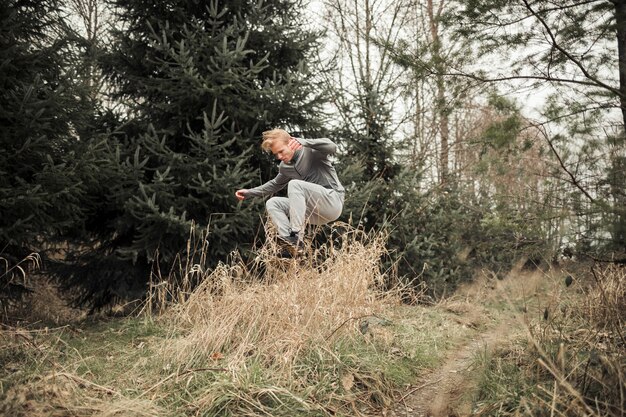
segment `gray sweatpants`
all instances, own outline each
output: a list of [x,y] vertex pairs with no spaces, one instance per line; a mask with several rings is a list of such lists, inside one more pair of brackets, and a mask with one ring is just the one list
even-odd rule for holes
[[341,214],[343,207],[344,195],[334,190],[325,188],[317,184],[299,180],[291,180],[288,184],[287,197],[273,197],[266,201],[266,207],[272,221],[276,227],[279,236],[289,236],[290,232],[300,233],[307,222],[316,225],[322,225],[337,219]]

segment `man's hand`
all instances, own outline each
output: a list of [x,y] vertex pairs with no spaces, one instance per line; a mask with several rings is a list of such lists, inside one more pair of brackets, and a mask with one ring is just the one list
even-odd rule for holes
[[302,148],[302,144],[299,142],[293,137],[292,136],[287,144],[290,149],[294,151],[295,151]]
[[249,190],[245,189],[241,189],[236,191],[235,195],[238,200],[243,200],[246,198],[245,195],[245,193]]

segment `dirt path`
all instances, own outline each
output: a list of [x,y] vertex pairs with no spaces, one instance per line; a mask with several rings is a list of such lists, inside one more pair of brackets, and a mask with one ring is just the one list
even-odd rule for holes
[[[471,397],[474,381],[472,377],[470,368],[475,357],[482,352],[492,352],[500,345],[512,340],[524,332],[524,326],[519,315],[513,309],[499,315],[498,324],[488,326],[451,352],[440,367],[424,374],[417,383],[410,387],[404,395],[398,399],[391,409],[382,414],[386,417],[459,417],[471,415]],[[536,290],[540,277],[538,273],[534,276],[525,276],[523,281],[520,285],[512,281],[498,283],[490,289],[488,297],[501,297],[503,293],[507,293],[506,299],[537,296]]]
[[418,382],[401,397],[392,409],[385,414],[389,417],[438,417],[467,416],[471,414],[470,404],[464,396],[472,390],[472,380],[469,376],[471,364],[476,354],[486,351],[492,351],[501,342],[510,338],[516,332],[520,330],[520,326],[511,320],[480,333],[451,353],[446,359],[441,367],[422,376]]

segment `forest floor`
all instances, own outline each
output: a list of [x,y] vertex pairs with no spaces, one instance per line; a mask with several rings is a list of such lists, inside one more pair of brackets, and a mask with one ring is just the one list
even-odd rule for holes
[[[533,368],[533,375],[550,375],[527,356],[533,348],[533,334],[548,335],[559,312],[574,304],[566,293],[578,297],[582,292],[563,285],[564,269],[523,271],[517,267],[501,280],[490,273],[479,273],[473,282],[458,289],[451,297],[432,305],[408,305],[396,302],[369,301],[345,312],[345,305],[364,296],[347,293],[345,300],[335,299],[341,291],[353,291],[358,285],[341,276],[332,284],[327,276],[259,286],[249,291],[233,290],[233,305],[211,305],[211,319],[220,318],[218,307],[225,309],[222,322],[251,306],[268,304],[266,309],[244,311],[239,318],[250,340],[240,333],[216,350],[201,351],[222,328],[209,328],[205,313],[195,311],[208,302],[205,298],[186,310],[195,323],[190,327],[174,327],[157,319],[144,317],[86,318],[83,312],[63,307],[45,284],[39,290],[39,299],[30,308],[31,320],[4,326],[0,334],[0,415],[15,416],[181,416],[332,416],[439,417],[482,415],[534,415],[531,407],[550,409],[558,416],[557,384],[550,399],[534,391],[538,381],[523,375],[523,367]],[[623,347],[615,353],[606,330],[594,350],[622,366]],[[284,328],[296,313],[304,318],[292,329]],[[328,298],[304,299],[314,293],[327,293]],[[250,334],[258,328],[267,333],[265,339]],[[307,316],[311,309],[319,309],[321,316]],[[614,415],[590,410],[586,410],[588,415]],[[568,392],[568,408],[577,397]],[[221,289],[221,298],[228,299],[228,289]],[[555,375],[559,373],[548,364],[543,366]],[[325,325],[323,317],[338,316]],[[286,305],[286,319],[279,316]],[[555,357],[563,356],[562,344]]]

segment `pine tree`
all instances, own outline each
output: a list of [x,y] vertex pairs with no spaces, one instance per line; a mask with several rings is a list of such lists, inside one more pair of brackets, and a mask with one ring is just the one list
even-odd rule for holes
[[107,200],[94,209],[88,223],[99,240],[98,248],[77,262],[85,267],[82,271],[74,269],[73,275],[78,278],[88,269],[94,274],[87,287],[104,303],[108,295],[143,288],[157,253],[159,266],[170,267],[177,253],[183,249],[191,227],[209,229],[209,262],[214,265],[234,249],[251,243],[263,209],[259,206],[240,205],[233,196],[236,189],[266,181],[275,175],[274,165],[259,149],[261,131],[277,126],[307,130],[320,128],[313,116],[317,108],[320,92],[308,61],[318,35],[302,28],[296,2],[280,0],[231,2],[151,1],[114,1],[122,30],[114,33],[115,43],[102,60],[102,69],[114,87],[112,99],[124,105],[124,110],[106,145],[112,152],[105,177],[109,179]]
[[[77,48],[70,37],[57,1],[7,1],[0,4],[0,145],[0,256],[8,260],[9,264],[3,263],[4,268],[41,248],[41,244],[57,238],[80,223],[83,215],[80,202],[84,191],[78,166],[74,161],[76,154],[76,129],[82,125],[85,114],[89,113],[90,103],[86,95],[74,81],[72,65]],[[0,269],[1,280],[11,279],[4,269]]]

